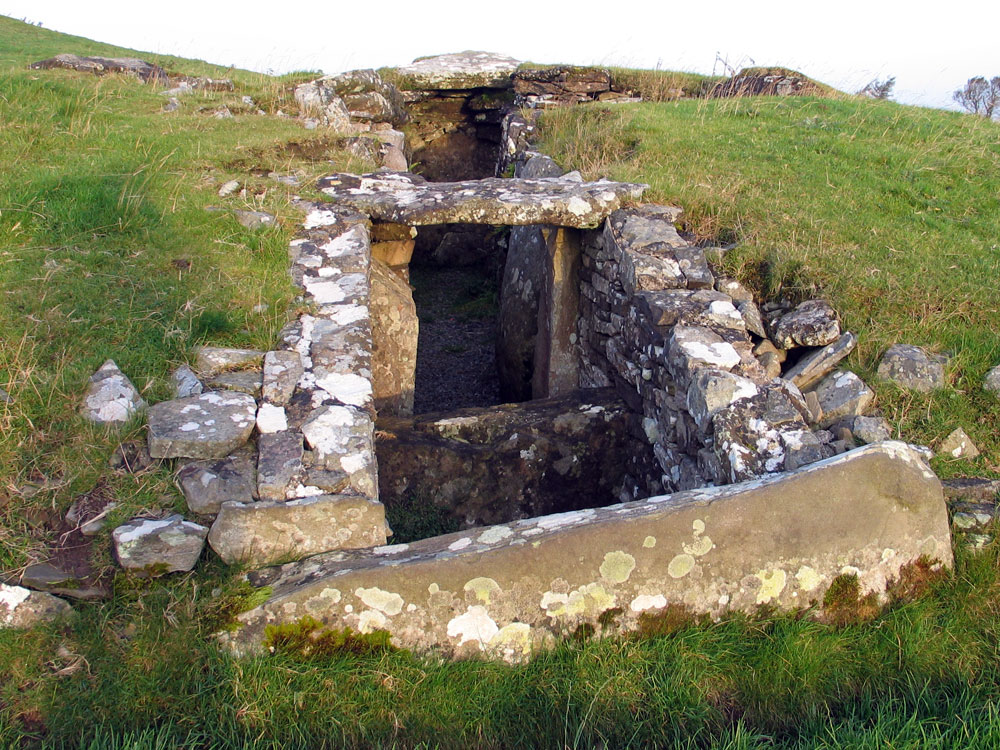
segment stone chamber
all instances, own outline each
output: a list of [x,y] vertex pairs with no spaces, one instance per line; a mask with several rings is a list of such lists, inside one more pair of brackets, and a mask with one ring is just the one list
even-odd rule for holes
[[[276,351],[252,353],[233,370],[262,367],[263,390],[228,407],[256,415],[256,483],[243,499],[218,502],[208,542],[225,561],[247,564],[253,584],[271,587],[269,600],[240,616],[240,630],[219,636],[240,653],[262,648],[270,626],[310,617],[331,628],[387,631],[396,645],[452,656],[479,654],[516,661],[583,626],[604,633],[626,632],[672,605],[714,616],[764,605],[810,607],[839,576],[857,576],[863,590],[883,595],[888,582],[921,556],[950,566],[951,540],[941,486],[918,450],[894,441],[854,448],[839,431],[865,417],[873,392],[839,364],[857,342],[822,299],[796,305],[760,299],[713,268],[713,251],[693,243],[679,230],[680,208],[640,203],[645,185],[585,180],[532,149],[533,124],[525,109],[628,98],[603,70],[561,67],[533,69],[481,52],[420,60],[388,76],[363,70],[302,84],[296,92],[304,117],[367,142],[392,167],[362,175],[335,174],[318,181],[322,201],[301,202],[307,218],[290,248],[291,274],[311,307],[283,330]],[[169,410],[156,404],[149,415],[152,455],[191,456],[177,447],[195,431],[161,416]],[[199,459],[226,460],[238,441]]]

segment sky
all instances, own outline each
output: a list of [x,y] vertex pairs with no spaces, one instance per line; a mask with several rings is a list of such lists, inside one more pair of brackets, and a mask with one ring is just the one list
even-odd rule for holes
[[722,61],[735,68],[751,65],[783,65],[846,91],[856,91],[873,79],[895,76],[894,100],[922,106],[956,108],[950,95],[971,77],[1000,75],[997,32],[1000,27],[1000,4],[996,0],[933,2],[862,1],[774,3],[722,0],[711,2],[552,0],[486,2],[482,0],[382,0],[282,1],[171,0],[167,3],[82,3],[77,0],[0,0],[0,14],[43,24],[46,28],[144,51],[188,57],[265,72],[281,73],[297,70],[321,70],[329,74],[357,68],[405,65],[415,57],[472,49],[496,52],[532,62],[610,65],[724,73]]

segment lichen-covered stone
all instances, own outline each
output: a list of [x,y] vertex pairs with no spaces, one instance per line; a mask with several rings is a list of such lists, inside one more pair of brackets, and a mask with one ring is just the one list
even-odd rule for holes
[[300,114],[305,118],[311,119],[335,131],[342,132],[349,131],[351,127],[350,113],[341,97],[337,95],[335,89],[324,85],[316,80],[298,85],[294,92],[294,97],[299,107]]
[[517,60],[503,55],[480,51],[468,51],[421,58],[408,65],[394,69],[404,89],[431,90],[464,90],[480,88],[509,88],[513,85],[511,76],[521,63]]
[[940,445],[938,451],[938,455],[954,458],[972,459],[977,457],[980,453],[977,447],[966,433],[962,427],[957,428],[944,439]]
[[827,427],[846,417],[865,414],[874,397],[874,393],[854,372],[838,371],[829,375],[818,384],[815,389],[823,414],[819,423],[821,427]]
[[27,566],[22,573],[20,579],[21,586],[37,591],[43,591],[53,594],[79,600],[98,600],[108,596],[108,592],[69,572],[63,570],[49,563],[38,563]]
[[816,351],[805,354],[801,359],[784,374],[784,378],[790,381],[800,388],[804,390],[818,382],[830,372],[855,348],[857,340],[853,333],[847,332],[840,336],[836,342]]
[[757,386],[747,378],[728,372],[705,368],[697,371],[692,379],[687,391],[686,403],[688,410],[701,430],[706,431],[711,428],[712,418],[718,411],[741,399],[756,396],[759,392]]
[[783,315],[772,324],[772,339],[780,348],[789,349],[798,346],[825,347],[838,339],[841,333],[839,320],[833,308],[825,300],[808,300],[798,305],[794,310]]
[[879,442],[891,439],[892,433],[891,429],[888,423],[884,418],[875,416],[856,416],[850,424],[850,428],[853,436],[863,443],[867,444]]
[[291,398],[298,382],[304,373],[301,356],[298,352],[285,350],[269,351],[264,358],[262,393],[263,400],[276,405],[286,405]]
[[49,593],[30,590],[20,586],[11,586],[0,582],[0,628],[27,628],[40,624],[55,621],[68,616],[73,611],[68,603]]
[[175,398],[184,398],[202,393],[204,389],[203,385],[192,369],[186,365],[182,365],[176,369],[172,375],[175,391]]
[[740,485],[699,490],[607,507],[528,519],[400,545],[318,557],[250,576],[254,583],[273,587],[269,601],[238,616],[241,629],[221,637],[239,652],[261,649],[268,625],[297,622],[308,616],[331,628],[350,628],[361,633],[386,630],[396,646],[448,656],[480,655],[520,662],[582,626],[619,633],[637,630],[642,616],[654,618],[672,605],[716,617],[731,611],[755,612],[761,604],[794,610],[820,603],[832,582],[846,571],[857,574],[861,591],[883,597],[888,583],[899,578],[904,567],[923,556],[947,567],[952,564],[950,528],[939,481],[915,453],[899,442],[862,448],[790,473]]
[[895,344],[888,349],[881,360],[877,371],[880,378],[893,382],[904,388],[926,393],[945,386],[945,377],[944,368],[945,358],[939,355],[933,355],[918,346],[902,344]]
[[371,264],[370,295],[372,342],[372,390],[375,408],[379,415],[405,416],[413,413],[413,405],[419,324],[416,308],[409,285],[380,261],[373,259]]
[[208,389],[220,391],[232,391],[245,393],[256,398],[261,397],[262,385],[262,373],[260,369],[249,369],[232,372],[225,372],[206,378],[205,383]]
[[373,547],[386,543],[385,513],[382,504],[364,497],[318,495],[284,502],[225,503],[212,526],[208,539],[211,546],[227,564],[239,563],[252,567],[274,564],[335,550]]
[[218,376],[220,373],[260,367],[265,353],[257,350],[239,349],[210,346],[202,346],[197,349],[195,368],[198,374],[204,377]]
[[113,360],[109,359],[90,377],[90,383],[81,408],[82,415],[90,421],[105,424],[126,422],[137,412],[145,409],[147,405],[131,382],[117,366]]
[[987,374],[983,386],[986,391],[990,392],[999,397],[1000,397],[1000,364],[990,370]]
[[678,325],[673,330],[668,346],[667,359],[670,372],[682,387],[686,387],[694,373],[701,368],[710,367],[729,372],[740,363],[741,357],[732,345],[710,329],[702,326],[684,326]]
[[30,64],[30,68],[36,70],[42,69],[65,68],[100,75],[104,75],[112,73],[123,73],[134,76],[145,82],[169,83],[169,78],[166,72],[158,66],[136,58],[111,58],[91,56],[80,56],[73,54],[63,53],[51,58]]
[[150,455],[155,458],[168,458],[181,457],[211,459],[224,457],[248,440],[254,429],[257,407],[255,400],[247,394],[228,391],[209,391],[198,395],[156,404],[149,409],[148,443]]
[[248,502],[254,500],[255,490],[254,468],[251,455],[239,452],[218,460],[188,462],[182,465],[177,473],[176,481],[185,497],[188,507],[192,512],[200,514],[213,514],[218,512],[222,503],[227,501]]
[[521,225],[542,224],[580,228],[593,227],[625,201],[638,199],[647,186],[606,181],[579,183],[548,179],[508,179],[490,178],[460,182],[430,182],[413,174],[377,173],[364,175],[337,174],[318,180],[317,187],[338,203],[366,213],[376,220],[417,226],[456,223],[503,225]]
[[116,557],[123,568],[143,576],[153,577],[172,572],[184,572],[192,569],[196,563],[204,546],[209,529],[193,522],[184,520],[180,515],[172,515],[163,519],[134,519],[116,528],[112,533]]

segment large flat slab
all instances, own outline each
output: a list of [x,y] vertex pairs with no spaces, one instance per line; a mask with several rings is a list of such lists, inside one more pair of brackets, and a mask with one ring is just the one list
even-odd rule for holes
[[478,88],[510,88],[513,84],[511,76],[521,62],[504,55],[480,51],[466,51],[417,59],[410,65],[397,68],[395,72],[400,86],[405,89],[436,90],[464,90]]
[[514,179],[493,178],[455,182],[429,182],[419,176],[407,173],[380,173],[363,175],[336,174],[320,179],[318,187],[339,204],[365,213],[377,220],[414,226],[459,223],[499,225],[549,225],[578,228],[595,228],[607,216],[628,201],[638,200],[648,185],[607,181],[577,182],[556,178]]
[[948,518],[940,482],[911,448],[894,441],[865,447],[795,471],[742,484],[691,491],[602,508],[541,517],[361,552],[324,555],[257,574],[255,583],[274,587],[268,602],[239,616],[241,630],[221,637],[241,652],[261,647],[269,624],[295,622],[308,616],[334,628],[388,631],[395,645],[453,656],[486,654],[514,661],[584,625],[598,632],[625,632],[637,628],[641,615],[654,616],[671,604],[717,617],[730,610],[754,611],[762,603],[790,610],[819,602],[836,577],[856,574],[862,592],[882,592],[903,566],[923,556],[949,567],[953,562]]

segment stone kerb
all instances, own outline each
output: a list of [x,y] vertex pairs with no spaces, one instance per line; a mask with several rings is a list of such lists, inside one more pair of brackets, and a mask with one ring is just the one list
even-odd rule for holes
[[265,355],[262,400],[257,413],[258,445],[257,500],[253,502],[224,501],[210,532],[209,542],[224,561],[257,567],[337,549],[384,545],[388,532],[378,495],[373,436],[372,335],[369,305],[370,243],[366,216],[334,206],[306,204],[308,212],[301,234],[290,244],[291,276],[312,308],[281,331],[282,349]]
[[541,517],[361,552],[325,555],[260,573],[254,582],[274,587],[268,602],[239,616],[240,630],[220,636],[237,651],[254,651],[264,644],[268,625],[311,617],[332,628],[348,627],[359,632],[388,631],[395,645],[448,656],[485,655],[518,661],[584,626],[606,634],[636,630],[643,616],[655,618],[671,605],[717,617],[729,611],[753,611],[763,603],[785,609],[804,608],[823,601],[824,592],[840,576],[857,576],[862,591],[883,594],[889,581],[898,578],[903,567],[923,556],[947,566],[952,565],[951,539],[941,484],[914,451],[902,443],[887,442],[861,448],[790,473],[727,487],[704,489],[590,510]]

